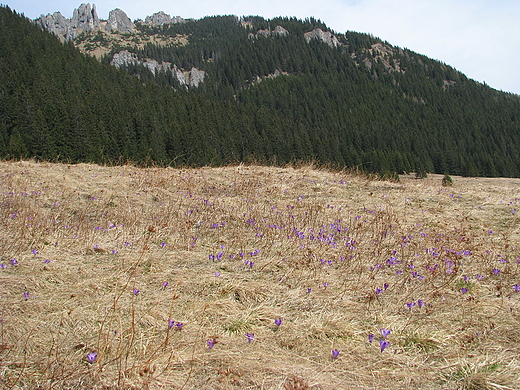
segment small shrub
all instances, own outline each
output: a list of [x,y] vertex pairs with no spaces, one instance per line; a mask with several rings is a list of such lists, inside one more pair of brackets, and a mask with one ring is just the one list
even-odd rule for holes
[[451,177],[451,176],[446,173],[443,178],[442,181],[442,186],[445,187],[451,186],[453,185],[453,181]]
[[379,173],[378,175],[378,179],[384,181],[388,181],[396,183],[400,183],[400,179],[399,175],[395,172],[386,171],[382,173]]
[[423,169],[419,169],[416,173],[415,177],[417,178],[415,179],[424,179],[428,177],[427,172]]

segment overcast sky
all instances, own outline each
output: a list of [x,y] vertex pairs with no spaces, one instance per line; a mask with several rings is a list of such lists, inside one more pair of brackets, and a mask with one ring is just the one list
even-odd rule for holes
[[[407,48],[452,66],[469,77],[503,91],[520,94],[520,0],[287,0],[218,0],[179,1],[159,0],[103,0],[95,3],[99,19],[107,19],[111,9],[120,8],[133,20],[140,19],[159,11],[175,16],[198,19],[210,15],[235,15],[239,16],[258,15],[267,18],[278,16],[294,16],[301,19],[312,16],[319,19],[336,32],[343,33],[347,30],[370,33],[396,46]],[[60,11],[65,17],[70,18],[74,9],[79,7],[82,1],[60,0],[0,0],[4,4],[32,19],[37,18],[41,15]]]

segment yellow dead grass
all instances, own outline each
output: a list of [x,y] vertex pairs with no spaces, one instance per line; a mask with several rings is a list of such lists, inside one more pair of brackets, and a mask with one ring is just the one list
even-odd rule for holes
[[113,32],[105,31],[103,24],[101,29],[88,33],[86,37],[82,37],[82,41],[77,41],[75,44],[82,53],[91,55],[98,59],[102,58],[104,55],[109,54],[114,47],[143,49],[147,45],[151,44],[155,46],[185,46],[188,42],[188,35],[165,36],[160,34],[148,35],[137,33],[130,35],[121,33],[117,31]]
[[[519,388],[520,318],[519,266],[518,180],[454,178],[454,187],[441,187],[441,176],[431,175],[422,181],[403,176],[400,183],[373,181],[363,177],[313,168],[238,166],[179,170],[165,168],[107,167],[85,164],[72,165],[25,162],[0,162],[0,320],[0,387],[10,389],[90,388],[139,389],[289,389],[512,389]],[[390,329],[389,346],[381,353],[379,343],[381,328]],[[86,359],[89,352],[98,354],[93,364]],[[341,351],[337,360],[332,358],[332,349]],[[255,334],[250,344],[245,334]],[[217,341],[210,350],[207,340]],[[273,320],[283,320],[279,328]]]

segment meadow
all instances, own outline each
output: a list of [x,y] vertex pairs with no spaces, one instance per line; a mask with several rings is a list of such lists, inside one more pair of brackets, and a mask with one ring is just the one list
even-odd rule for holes
[[312,165],[269,167],[243,165],[192,169],[140,168],[130,165],[110,167],[86,164],[71,165],[26,161],[0,162],[0,388],[5,389],[353,389],[520,389],[520,179],[453,177],[453,186],[442,186],[442,175],[429,175],[424,180],[402,175],[400,182],[381,181],[355,173],[333,171]]

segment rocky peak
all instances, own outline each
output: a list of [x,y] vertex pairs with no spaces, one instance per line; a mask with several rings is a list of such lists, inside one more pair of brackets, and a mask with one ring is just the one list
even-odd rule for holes
[[[59,12],[45,16],[43,15],[34,22],[43,29],[55,34],[62,40],[74,40],[77,36],[83,32],[90,32],[101,28],[101,24],[97,14],[95,5],[88,4],[81,4],[78,8],[74,10],[73,15],[71,19],[66,18]],[[110,12],[108,20],[104,29],[110,32],[117,31],[124,33],[132,33],[134,25],[125,12],[119,9],[115,9]]]
[[169,17],[171,16],[167,14],[162,11],[155,13],[151,16],[147,16],[145,19],[144,24],[155,26],[158,26],[166,24],[179,23],[184,22],[185,20],[179,16],[173,17],[175,18]]
[[325,31],[319,28],[317,28],[313,30],[304,34],[304,36],[307,42],[309,42],[313,39],[317,39],[322,41],[328,44],[329,46],[334,47],[341,45],[339,41],[331,32]]
[[79,8],[74,10],[73,17],[70,19],[65,18],[60,12],[55,12],[54,14],[42,15],[36,22],[41,28],[53,33],[63,40],[73,40],[82,32],[87,31],[91,31],[100,27],[100,22],[96,10],[95,5],[91,6],[90,4],[81,4]]
[[83,31],[90,31],[100,27],[100,22],[96,10],[95,4],[91,6],[90,4],[81,4],[79,8],[74,10],[73,16],[71,20],[71,24],[76,28],[80,29]]
[[36,20],[36,24],[41,28],[51,33],[53,33],[62,39],[68,40],[71,39],[70,34],[70,23],[69,19],[65,18],[60,12],[54,12],[56,13],[45,15],[41,15],[41,17]]
[[134,25],[128,17],[125,12],[117,8],[109,12],[109,18],[105,26],[105,30],[111,32],[116,30],[122,33],[130,33],[134,30]]

